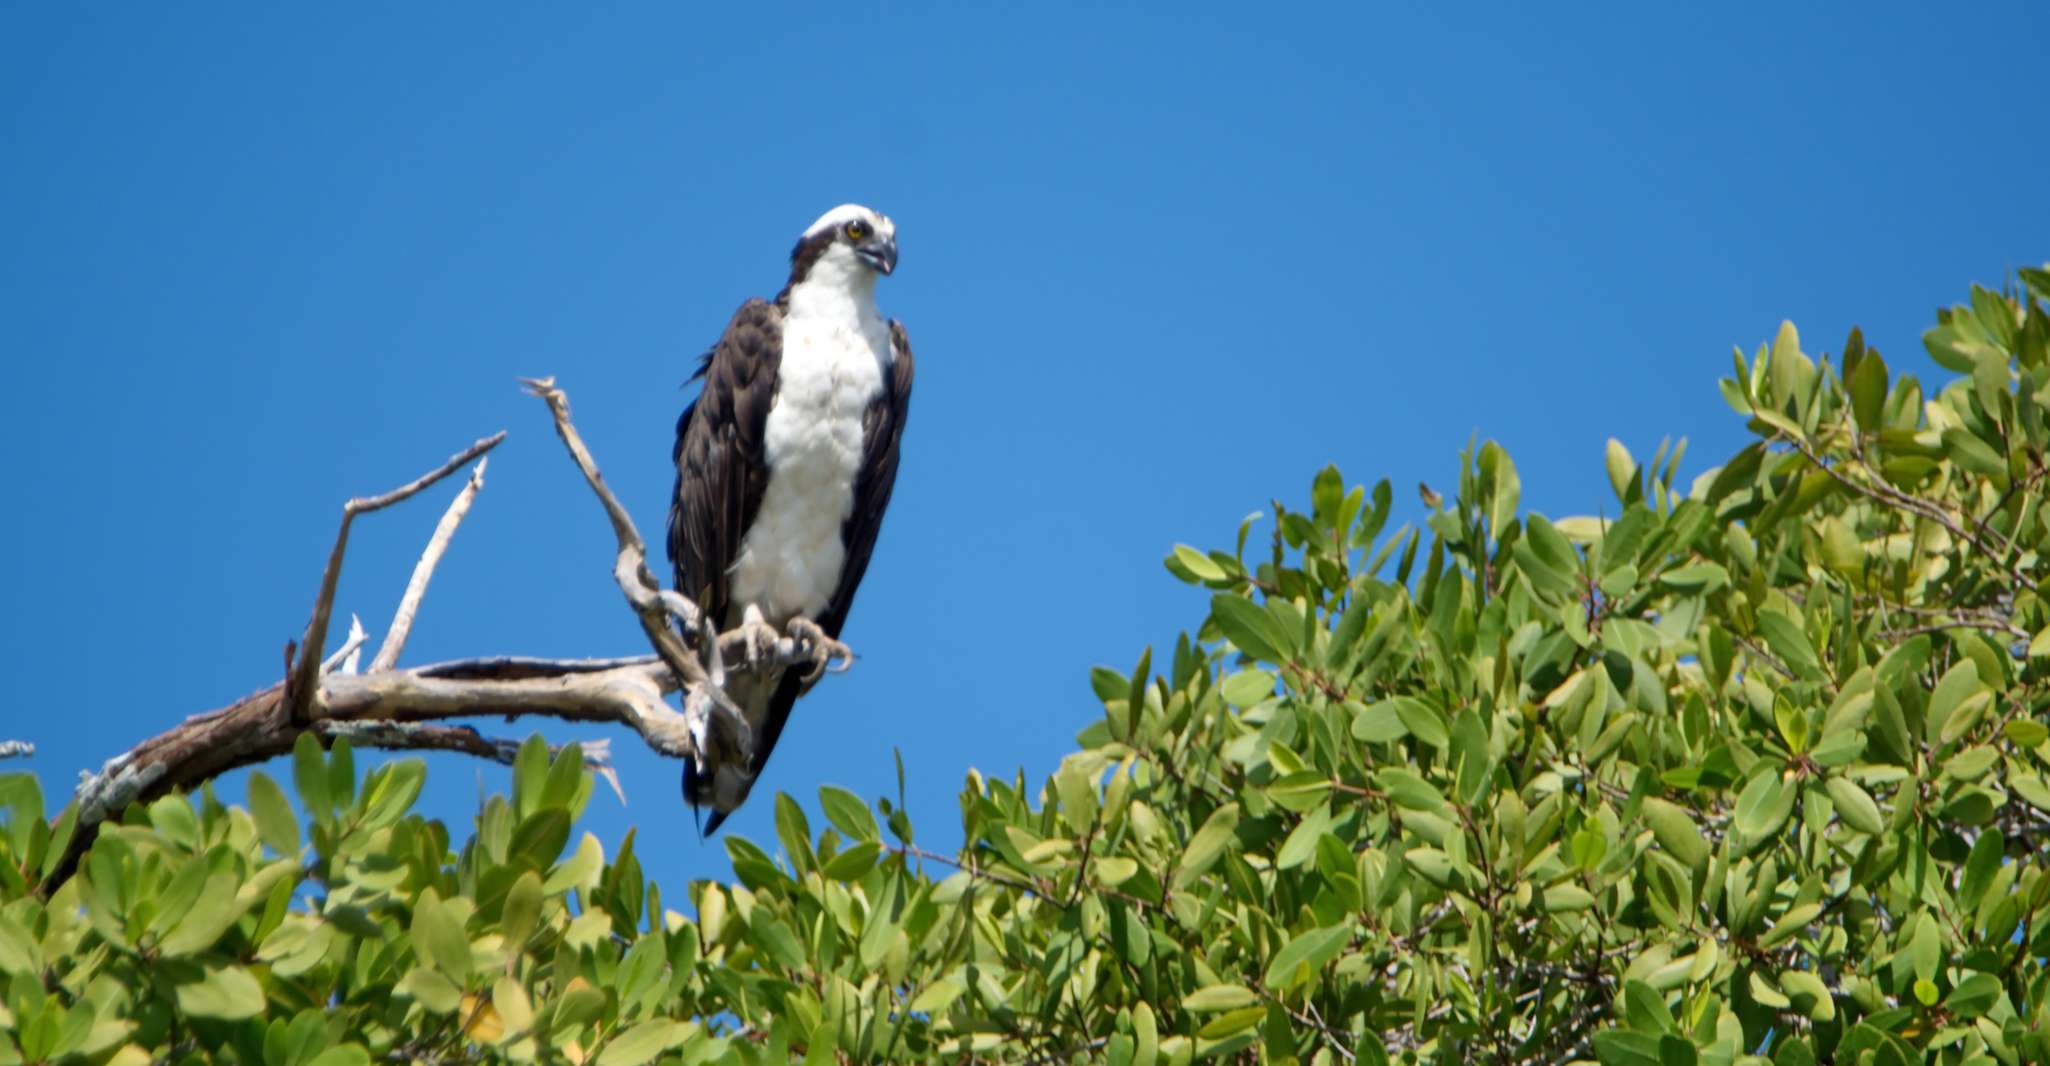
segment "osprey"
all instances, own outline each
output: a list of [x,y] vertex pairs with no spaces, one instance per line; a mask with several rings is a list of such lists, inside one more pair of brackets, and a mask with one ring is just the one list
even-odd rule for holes
[[[756,642],[773,626],[822,647],[835,645],[871,556],[894,482],[913,377],[913,358],[903,326],[880,315],[873,296],[878,278],[892,272],[898,260],[894,222],[871,209],[851,204],[833,208],[808,227],[793,248],[788,282],[772,302],[753,298],[742,305],[692,377],[704,383],[679,420],[674,455],[677,471],[667,544],[679,592],[696,599],[719,630],[747,626]],[[681,787],[693,809],[712,808],[704,832],[712,832],[743,803],[781,734],[795,701],[820,674],[794,669],[730,674],[726,690],[746,721],[697,723],[700,754],[685,764]]]

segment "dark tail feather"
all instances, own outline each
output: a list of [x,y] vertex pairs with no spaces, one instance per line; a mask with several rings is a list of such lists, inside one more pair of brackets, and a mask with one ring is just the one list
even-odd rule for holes
[[705,820],[700,833],[701,841],[715,835],[728,816],[727,812],[714,811]]

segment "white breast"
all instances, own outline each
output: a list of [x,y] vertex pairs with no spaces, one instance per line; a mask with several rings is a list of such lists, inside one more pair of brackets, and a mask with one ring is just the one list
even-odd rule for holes
[[821,298],[841,294],[806,293],[809,283],[794,290],[784,324],[777,396],[767,419],[765,435],[768,487],[733,570],[730,624],[749,604],[759,607],[766,620],[779,626],[796,614],[817,618],[838,585],[846,555],[840,532],[853,507],[855,481],[864,450],[862,415],[882,390],[891,351],[887,330],[871,300]]

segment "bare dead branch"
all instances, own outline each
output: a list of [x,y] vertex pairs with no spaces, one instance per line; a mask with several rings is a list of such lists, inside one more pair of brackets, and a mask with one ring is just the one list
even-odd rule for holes
[[[449,727],[412,728],[457,718],[535,716],[629,726],[660,753],[679,757],[692,751],[683,718],[661,699],[676,687],[672,673],[654,657],[622,660],[551,660],[500,657],[454,661],[407,670],[362,674],[331,674],[319,679],[310,726],[323,736],[374,737],[379,747],[457,750],[498,758],[478,744],[458,741]],[[85,774],[77,792],[78,822],[64,858],[43,885],[48,890],[63,882],[90,845],[102,823],[130,805],[187,790],[221,774],[289,753],[305,726],[293,720],[285,700],[285,685],[281,682],[212,711],[196,715],[108,761],[98,773]]]
[[312,700],[334,598],[353,518],[358,514],[376,511],[407,499],[495,447],[506,438],[504,430],[479,440],[432,471],[397,489],[369,498],[354,497],[345,503],[335,543],[330,554],[298,658],[293,665],[286,685],[292,721],[304,723],[309,720],[306,712]]
[[[704,667],[688,650],[670,622],[671,611],[660,591],[660,585],[646,565],[646,546],[630,516],[614,496],[572,422],[567,397],[550,378],[521,379],[528,392],[544,401],[552,413],[555,429],[607,513],[618,544],[614,578],[636,612],[644,632],[657,653],[687,686],[696,686],[708,679]],[[685,618],[686,624],[697,621],[696,617]]]
[[[395,669],[433,571],[483,483],[483,455],[505,438],[504,432],[483,439],[417,480],[385,494],[348,501],[302,644],[287,646],[287,678],[223,707],[191,717],[108,761],[99,772],[81,774],[75,830],[42,890],[47,894],[71,875],[106,820],[128,806],[194,787],[222,773],[289,753],[301,732],[385,749],[446,750],[507,763],[519,746],[447,721],[460,718],[533,716],[626,726],[656,753],[675,758],[700,758],[700,745],[733,744],[731,721],[745,740],[745,722],[723,690],[730,662],[739,670],[821,669],[832,657],[844,665],[852,656],[844,646],[797,626],[764,642],[759,627],[740,626],[719,634],[691,599],[661,587],[647,567],[646,548],[630,518],[608,488],[569,418],[567,398],[546,379],[526,384],[549,405],[559,435],[606,511],[617,540],[614,577],[635,612],[656,655],[592,660],[492,656]],[[321,658],[352,518],[413,496],[472,460],[478,461],[468,483],[445,512],[411,576],[383,645],[364,674],[353,669],[366,637],[354,614],[348,641],[324,662]],[[604,741],[585,747],[585,761],[625,800]],[[706,726],[714,710],[728,715],[728,736]],[[696,636],[697,652],[687,645],[672,619]],[[678,690],[685,694],[682,713],[664,699]]]
[[369,667],[370,672],[391,669],[402,651],[431,577],[454,534],[482,487],[488,456],[480,457],[467,483],[450,504],[434,531],[409,580],[384,641]]
[[35,752],[35,745],[31,742],[16,740],[0,741],[0,759],[32,756]]

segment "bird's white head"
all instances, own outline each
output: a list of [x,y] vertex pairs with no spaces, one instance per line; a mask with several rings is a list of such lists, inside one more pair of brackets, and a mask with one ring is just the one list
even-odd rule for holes
[[810,281],[858,287],[871,286],[877,276],[891,274],[897,262],[895,224],[889,217],[859,204],[843,204],[823,214],[805,230],[791,253],[791,287]]

